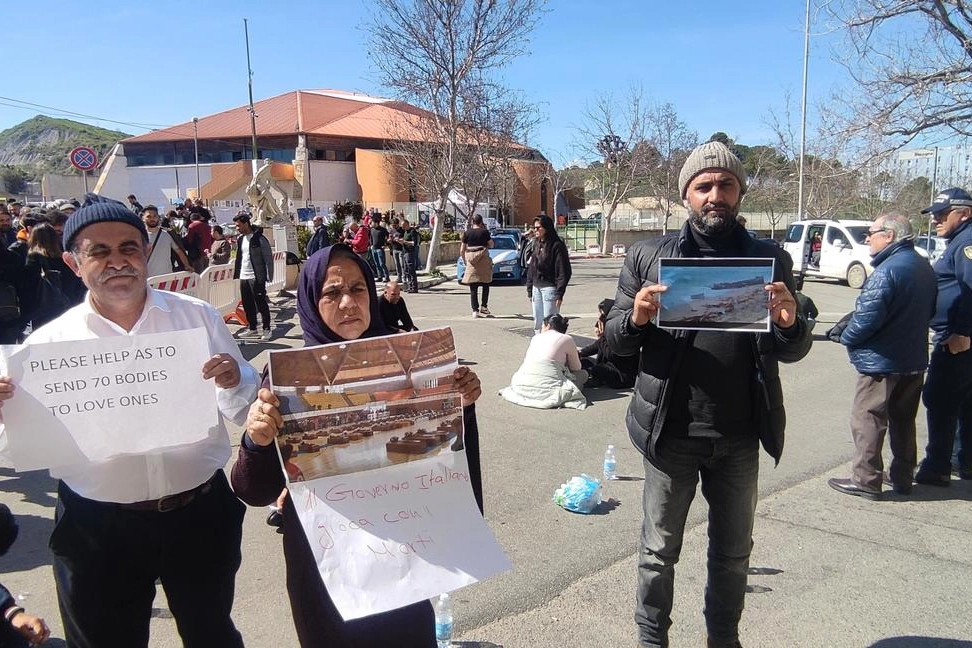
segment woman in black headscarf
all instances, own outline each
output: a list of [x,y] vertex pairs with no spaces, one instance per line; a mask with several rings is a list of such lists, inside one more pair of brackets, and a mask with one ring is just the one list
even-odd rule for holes
[[572,273],[568,249],[557,233],[552,219],[544,214],[534,218],[534,228],[535,236],[533,253],[527,271],[527,294],[533,305],[535,333],[539,335],[544,319],[553,314],[558,314]]
[[[335,607],[319,574],[315,559],[289,495],[282,509],[283,544],[287,576],[287,587],[297,634],[302,648],[388,648],[435,648],[434,615],[431,604],[425,601],[388,612],[345,622]],[[380,316],[376,288],[370,268],[347,245],[339,244],[321,250],[309,258],[301,274],[296,305],[306,345],[316,345],[388,334]],[[246,503],[256,506],[268,505],[276,501],[285,484],[275,446],[276,435],[282,426],[278,399],[265,385],[250,410],[237,461],[232,470],[231,481],[236,494]],[[478,377],[465,366],[455,369],[454,378],[463,403],[465,448],[470,471],[470,480],[478,505],[482,511],[482,494],[477,427],[474,402],[482,392]]]

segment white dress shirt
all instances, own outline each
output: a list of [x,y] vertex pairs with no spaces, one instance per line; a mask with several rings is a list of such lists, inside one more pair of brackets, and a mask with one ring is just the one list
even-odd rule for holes
[[[205,328],[209,338],[210,355],[228,352],[239,365],[241,377],[239,385],[228,389],[217,388],[217,406],[222,416],[239,424],[245,420],[248,408],[255,398],[260,382],[258,372],[241,356],[237,345],[219,314],[209,303],[186,295],[149,288],[143,312],[130,332],[98,314],[89,303],[91,297],[31,334],[24,344],[32,344]],[[200,442],[145,454],[120,456],[109,460],[51,468],[51,476],[63,480],[73,491],[86,498],[105,502],[128,503],[156,499],[192,489],[206,481],[227,463],[231,453],[231,445],[221,417],[218,426],[210,430],[208,438]],[[193,421],[182,418],[177,410],[169,413],[173,425],[194,425]],[[201,367],[185,367],[186,371],[203,371]],[[133,433],[137,431],[138,423],[132,420]]]
[[173,273],[172,256],[173,251],[179,248],[167,231],[159,229],[154,232],[149,232],[149,241],[154,243],[148,262],[148,276],[151,277]]

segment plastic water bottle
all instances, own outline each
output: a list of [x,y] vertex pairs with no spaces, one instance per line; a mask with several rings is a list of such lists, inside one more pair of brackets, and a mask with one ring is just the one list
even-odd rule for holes
[[437,648],[452,648],[453,616],[451,598],[448,593],[443,593],[434,601],[435,621],[435,632],[437,644]]
[[607,481],[616,479],[616,459],[614,445],[608,445],[604,455],[603,466],[603,477],[604,481]]

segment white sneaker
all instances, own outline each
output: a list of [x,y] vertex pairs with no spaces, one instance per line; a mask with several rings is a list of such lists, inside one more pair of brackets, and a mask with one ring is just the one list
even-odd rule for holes
[[239,335],[240,338],[256,338],[260,337],[260,333],[254,329],[247,329],[242,332]]
[[261,339],[265,341],[269,341],[272,340],[273,335],[272,334],[272,330],[268,329],[265,329],[261,335]]
[[480,312],[478,311],[472,311],[472,317],[475,319],[480,318]]

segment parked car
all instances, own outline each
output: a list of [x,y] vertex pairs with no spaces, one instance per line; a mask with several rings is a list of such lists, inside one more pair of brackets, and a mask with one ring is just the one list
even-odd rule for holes
[[[516,282],[521,282],[525,275],[524,269],[520,262],[520,254],[515,240],[512,236],[504,235],[491,236],[494,243],[493,248],[489,249],[489,255],[493,263],[493,281],[510,280]],[[465,269],[465,260],[460,256],[457,260],[457,281],[462,282]]]
[[491,236],[503,235],[513,237],[516,243],[519,254],[520,265],[524,272],[529,263],[530,257],[532,253],[532,238],[528,238],[521,229],[513,228],[497,228],[490,230]]
[[938,236],[918,235],[915,240],[915,247],[918,252],[929,259],[931,263],[936,262],[943,254],[947,244],[946,239]]
[[[827,220],[822,219],[793,222],[789,227],[783,245],[784,250],[789,253],[793,261],[793,269],[800,277],[797,283],[802,285],[802,277],[817,277],[838,279],[846,282],[852,288],[859,289],[872,271],[870,251],[865,241],[871,222],[854,220]],[[822,242],[819,260],[816,265],[811,263],[811,240],[817,232],[822,234]]]

